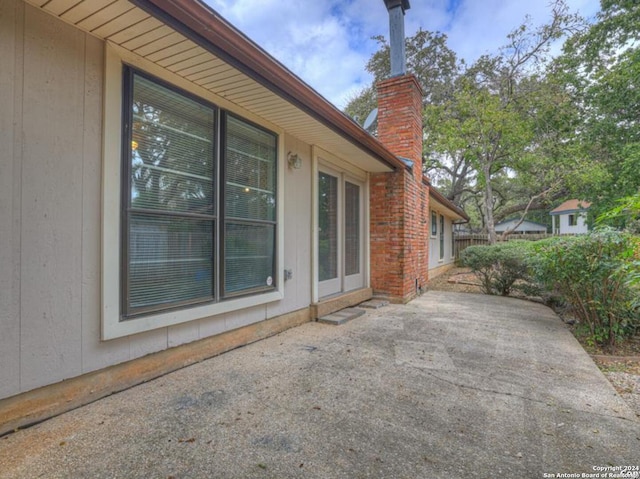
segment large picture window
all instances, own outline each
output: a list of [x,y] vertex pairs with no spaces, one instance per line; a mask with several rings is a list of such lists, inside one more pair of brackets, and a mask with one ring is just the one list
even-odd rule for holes
[[127,319],[146,313],[222,300],[227,297],[271,291],[275,288],[275,274],[277,159],[277,135],[224,112],[210,104],[129,68],[125,68],[124,97],[125,104],[122,215],[122,318]]

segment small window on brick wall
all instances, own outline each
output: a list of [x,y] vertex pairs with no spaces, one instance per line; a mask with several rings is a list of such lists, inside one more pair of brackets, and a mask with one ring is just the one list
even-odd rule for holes
[[435,211],[431,211],[431,235],[432,237],[436,237],[438,232],[438,226],[437,215]]

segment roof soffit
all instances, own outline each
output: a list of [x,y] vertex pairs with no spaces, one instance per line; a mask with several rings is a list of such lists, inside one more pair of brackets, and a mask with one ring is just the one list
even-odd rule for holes
[[278,126],[286,132],[310,145],[317,145],[367,171],[382,172],[401,167],[400,161],[379,142],[350,118],[340,111],[212,10],[195,0],[108,0],[59,0],[53,3],[42,0],[24,0],[28,3],[92,35],[132,52]]

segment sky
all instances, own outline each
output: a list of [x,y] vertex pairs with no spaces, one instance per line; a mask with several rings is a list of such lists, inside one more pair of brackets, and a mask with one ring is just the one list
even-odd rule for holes
[[[383,0],[205,0],[213,9],[341,110],[363,88],[369,85],[373,79],[365,67],[372,54],[378,49],[377,42],[370,38],[377,35],[389,36],[388,15]],[[486,53],[495,53],[506,41],[507,34],[521,24],[528,14],[534,26],[543,24],[550,19],[549,0],[410,0],[411,7],[405,14],[405,35],[412,36],[419,28],[447,33],[449,47],[469,63]],[[599,9],[599,0],[566,0],[571,10],[591,19]]]

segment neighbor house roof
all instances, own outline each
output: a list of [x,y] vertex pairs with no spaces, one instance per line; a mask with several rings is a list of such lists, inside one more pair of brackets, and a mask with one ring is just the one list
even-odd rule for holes
[[353,163],[366,171],[382,172],[404,167],[401,161],[375,138],[205,4],[197,0],[121,0],[114,2],[91,0],[79,2],[75,0],[24,0],[28,3],[108,43],[121,52],[130,52],[230,102],[243,109],[261,117],[308,144],[315,145]]
[[553,215],[563,214],[580,211],[583,211],[587,209],[591,206],[591,203],[582,200],[572,199],[566,201],[551,211],[550,214]]

